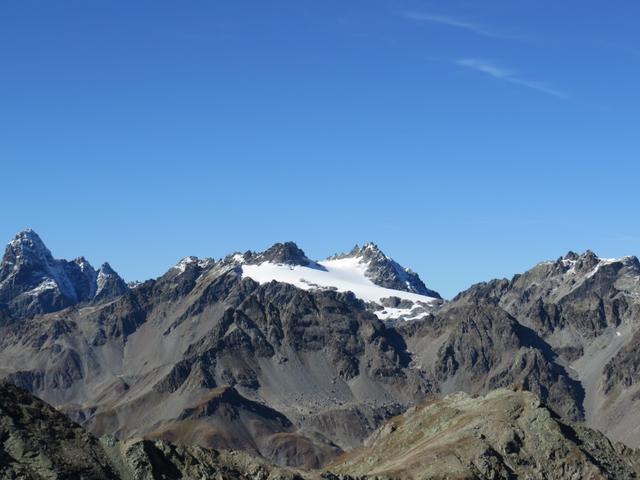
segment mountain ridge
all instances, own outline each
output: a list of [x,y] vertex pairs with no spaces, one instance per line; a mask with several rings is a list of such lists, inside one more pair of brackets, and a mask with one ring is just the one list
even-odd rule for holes
[[[295,244],[278,244],[269,252],[232,254],[217,261],[187,257],[160,276],[102,300],[69,305],[48,313],[21,314],[0,309],[0,376],[44,398],[93,432],[127,438],[138,434],[206,446],[234,445],[284,465],[305,467],[320,466],[357,446],[386,420],[424,401],[461,391],[480,396],[498,388],[517,387],[534,393],[563,420],[584,422],[631,446],[640,445],[640,424],[633,414],[640,391],[640,372],[636,358],[640,337],[640,269],[636,258],[600,259],[592,252],[570,253],[552,262],[542,262],[509,280],[497,279],[477,284],[448,301],[402,303],[419,294],[395,289],[397,297],[364,299],[350,290],[309,284],[320,275],[346,279],[377,294],[384,290],[366,276],[366,267],[356,254],[312,263]],[[254,275],[266,266],[267,273],[290,274],[286,282]],[[391,318],[383,312],[416,311],[416,315]],[[212,399],[207,396],[218,389],[228,393]],[[268,446],[277,437],[277,450]]]

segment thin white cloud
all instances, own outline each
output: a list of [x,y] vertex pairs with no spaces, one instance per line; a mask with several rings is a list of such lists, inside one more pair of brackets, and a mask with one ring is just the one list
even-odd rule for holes
[[514,71],[499,66],[492,62],[485,60],[473,58],[466,58],[455,61],[457,65],[472,69],[488,75],[494,78],[531,89],[560,98],[565,99],[569,97],[564,93],[555,89],[546,83],[542,82],[528,80],[518,77]]
[[404,17],[412,20],[439,24],[455,28],[466,30],[485,37],[500,39],[517,39],[521,37],[509,33],[503,32],[474,23],[447,16],[416,12],[405,12]]

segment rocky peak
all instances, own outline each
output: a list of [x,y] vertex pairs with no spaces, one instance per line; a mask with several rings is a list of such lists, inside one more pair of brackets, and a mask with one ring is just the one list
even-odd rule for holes
[[88,271],[93,270],[93,268],[91,264],[87,261],[85,257],[81,256],[73,260],[73,264],[74,263],[79,267],[81,271]]
[[290,241],[283,243],[276,243],[264,252],[254,255],[251,263],[257,264],[267,262],[278,264],[294,265],[307,266],[313,263],[305,254],[303,250],[298,247],[295,243]]
[[361,246],[356,244],[352,250],[346,254],[338,254],[331,257],[327,260],[336,260],[348,258],[356,258],[360,260],[360,263],[366,266],[365,275],[375,284],[387,288],[415,293],[436,298],[442,298],[438,293],[426,287],[419,275],[408,268],[402,266],[388,256],[373,242],[369,242]]
[[327,259],[331,260],[347,258],[360,258],[365,261],[368,262],[375,259],[380,260],[385,259],[389,259],[375,243],[371,242],[367,242],[361,246],[357,244],[347,253],[335,254]]
[[93,301],[99,301],[114,298],[124,293],[128,290],[128,287],[124,280],[113,270],[109,263],[104,262],[97,273],[96,282],[96,289]]
[[170,478],[200,479],[205,478],[224,478],[230,480],[252,480],[257,479],[288,480],[303,479],[296,472],[282,467],[277,467],[249,454],[235,451],[225,452],[193,445],[174,445],[158,440],[143,440],[131,439],[120,442],[109,434],[98,439],[50,405],[16,386],[0,381],[0,437],[3,441],[0,447],[0,479],[36,479],[46,478],[52,480],[75,479],[115,480]]
[[196,256],[187,256],[180,260],[172,269],[179,274],[183,273],[189,269],[196,268],[200,269],[204,269],[215,265],[215,259],[208,257],[201,259]]
[[640,463],[637,452],[612,442],[599,432],[586,428],[581,424],[561,419],[531,393],[509,389],[497,389],[483,397],[473,397],[461,392],[431,401],[394,418],[371,435],[364,446],[338,459],[330,467],[334,473],[352,475],[357,478],[466,478],[489,479],[528,478],[562,479],[573,478],[636,478],[640,472]]
[[15,316],[27,316],[55,311],[83,302],[106,298],[123,293],[127,288],[124,282],[107,263],[97,272],[83,256],[71,261],[55,259],[38,234],[30,228],[18,233],[7,246],[0,268],[0,307],[3,303]]
[[113,269],[107,261],[100,266],[99,273],[105,276],[116,275],[118,274],[113,270]]
[[53,260],[51,253],[39,236],[34,230],[27,228],[17,234],[9,243],[6,248],[3,260],[3,263],[10,263],[14,265],[19,264],[44,264]]
[[365,259],[384,258],[389,259],[376,244],[372,242],[369,242],[360,247],[357,244],[351,252],[357,252],[357,255],[361,256]]
[[576,252],[572,251],[569,251],[562,259],[562,260],[573,261],[577,260],[579,257],[579,256]]
[[[570,250],[565,256],[560,258],[556,263],[560,268],[560,273],[570,272],[575,274],[588,275],[593,274],[602,267],[608,265],[616,264],[633,269],[640,269],[640,264],[636,257],[630,256],[619,258],[612,258],[610,259],[598,257],[593,251],[588,250],[581,254],[578,254]],[[551,262],[543,262],[543,266]]]
[[576,269],[579,271],[589,271],[596,267],[600,262],[600,260],[596,254],[591,250],[587,250],[584,254],[580,255],[576,262]]

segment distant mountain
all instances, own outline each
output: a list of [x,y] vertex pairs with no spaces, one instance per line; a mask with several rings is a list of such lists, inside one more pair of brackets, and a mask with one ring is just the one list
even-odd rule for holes
[[291,284],[304,290],[317,289],[333,290],[343,292],[352,291],[355,296],[366,303],[368,308],[382,320],[399,320],[416,319],[424,316],[442,303],[442,299],[438,293],[427,288],[416,273],[401,266],[383,253],[377,246],[371,243],[361,247],[356,246],[350,253],[332,256],[325,260],[316,262],[308,259],[302,250],[292,241],[282,244],[276,244],[266,251],[256,254],[249,252],[241,256],[237,254],[229,259],[242,267],[242,274],[261,283],[275,281]]
[[112,299],[124,293],[127,289],[126,284],[106,262],[96,271],[84,257],[79,257],[72,261],[54,259],[51,253],[33,230],[27,229],[17,234],[7,246],[0,265],[0,309],[2,305],[10,314],[18,317],[51,312],[81,303]]
[[0,375],[51,403],[95,434],[112,434],[123,440],[136,435],[210,447],[232,446],[289,466],[318,467],[357,446],[387,419],[424,401],[460,391],[479,396],[503,387],[524,389],[533,393],[565,422],[583,421],[632,446],[640,445],[640,419],[634,414],[640,394],[640,344],[640,268],[637,258],[601,259],[591,252],[571,253],[555,261],[544,262],[516,277],[476,284],[450,301],[443,301],[417,277],[370,244],[321,261],[310,260],[293,242],[276,244],[263,252],[234,253],[218,260],[186,257],[158,278],[127,287],[109,267],[92,272],[86,261],[55,260],[34,232],[25,231],[8,245],[0,272]]

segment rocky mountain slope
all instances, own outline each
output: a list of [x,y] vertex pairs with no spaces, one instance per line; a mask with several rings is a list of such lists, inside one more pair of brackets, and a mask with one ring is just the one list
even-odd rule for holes
[[602,434],[576,423],[563,421],[542,405],[534,395],[527,392],[499,389],[483,397],[473,398],[463,393],[457,393],[419,406],[391,420],[372,435],[365,446],[343,455],[327,468],[337,473],[373,476],[377,478],[468,479],[506,479],[519,478],[552,480],[579,479],[635,479],[640,473],[640,452],[628,448],[621,444],[613,444]]
[[251,456],[237,452],[224,452],[196,447],[181,447],[159,441],[135,440],[120,442],[108,437],[98,440],[52,407],[13,385],[0,382],[0,479],[49,480],[89,479],[94,480],[155,480],[217,478],[233,480],[263,479],[280,480],[294,480],[301,477],[295,472],[281,469]]
[[100,273],[86,277],[71,275],[84,261],[55,260],[33,231],[20,233],[8,246],[0,270],[0,375],[46,400],[97,435],[112,434],[121,439],[141,436],[203,447],[241,449],[283,465],[316,468],[357,446],[387,419],[423,401],[459,391],[483,395],[497,388],[515,386],[532,392],[565,421],[583,421],[632,446],[640,445],[640,419],[633,413],[638,399],[638,327],[640,271],[637,259],[603,260],[589,252],[539,264],[522,276],[478,284],[445,303],[419,279],[370,244],[322,261],[312,261],[293,243],[277,244],[263,252],[235,253],[219,260],[186,257],[161,277],[128,288],[110,269],[102,269],[114,287],[99,296]]
[[555,261],[541,263],[530,270],[509,280],[496,280],[474,286],[454,299],[447,308],[469,308],[489,304],[506,313],[531,334],[544,341],[544,348],[558,367],[569,376],[582,391],[576,390],[574,398],[588,424],[605,432],[613,438],[636,446],[640,445],[640,418],[634,413],[640,394],[640,365],[638,358],[640,335],[640,263],[635,256],[618,259],[600,259],[592,252],[588,251],[581,255],[571,252]]

